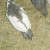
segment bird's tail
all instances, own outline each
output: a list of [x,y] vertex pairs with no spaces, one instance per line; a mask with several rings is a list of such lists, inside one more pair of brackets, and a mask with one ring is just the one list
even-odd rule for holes
[[28,32],[22,32],[23,36],[24,37],[28,39],[32,39],[32,37],[33,35],[31,30],[29,28]]

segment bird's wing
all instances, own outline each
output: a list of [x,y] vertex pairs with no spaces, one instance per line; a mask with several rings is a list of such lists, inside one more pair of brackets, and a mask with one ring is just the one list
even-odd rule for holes
[[19,8],[23,11],[20,12],[22,17],[24,18],[22,18],[22,22],[24,22],[24,23],[27,27],[27,29],[31,29],[31,24],[28,17],[26,13],[23,9],[24,8]]

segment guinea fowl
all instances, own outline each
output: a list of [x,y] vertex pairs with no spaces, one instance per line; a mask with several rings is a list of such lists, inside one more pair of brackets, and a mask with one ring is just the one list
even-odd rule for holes
[[18,4],[17,5],[15,0],[7,0],[6,13],[6,15],[9,20],[16,30],[20,31],[23,35],[24,37],[28,39],[32,39],[33,34],[32,33],[31,28],[31,24],[26,13],[23,9],[24,8],[20,7]]

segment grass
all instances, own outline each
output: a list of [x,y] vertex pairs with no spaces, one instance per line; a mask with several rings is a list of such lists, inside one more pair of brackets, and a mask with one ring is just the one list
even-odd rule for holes
[[47,3],[48,14],[47,17],[44,17],[40,12],[35,9],[30,0],[16,0],[16,1],[20,6],[24,7],[24,9],[28,15],[31,22],[32,26],[33,37],[32,40],[30,40],[23,38],[22,34],[19,32],[15,30],[15,29],[10,23],[7,18],[5,13],[6,11],[6,0],[0,0],[0,50],[50,50],[50,7]]

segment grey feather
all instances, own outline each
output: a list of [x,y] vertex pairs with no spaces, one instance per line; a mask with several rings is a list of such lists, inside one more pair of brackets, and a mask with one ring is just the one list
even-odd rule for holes
[[13,16],[11,17],[15,16],[21,20],[22,20],[22,17],[20,13],[22,11],[18,5],[16,4],[10,3],[8,6],[7,10],[7,14]]
[[41,13],[45,16],[47,16],[48,15],[46,3],[46,0],[31,0],[32,4],[34,5],[37,10],[41,11]]
[[33,34],[32,33],[31,29],[29,29],[28,32],[22,32],[23,36],[24,37],[28,39],[32,39]]

